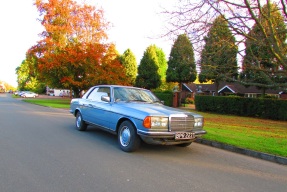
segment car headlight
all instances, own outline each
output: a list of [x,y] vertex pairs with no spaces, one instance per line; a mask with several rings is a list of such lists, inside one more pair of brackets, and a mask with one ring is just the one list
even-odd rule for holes
[[198,117],[193,120],[195,120],[194,125],[194,127],[203,127],[204,122],[202,121],[204,121],[203,118],[198,118]]
[[145,128],[158,129],[167,129],[168,127],[168,118],[166,117],[158,117],[152,116],[148,116],[144,119],[143,124],[143,125]]

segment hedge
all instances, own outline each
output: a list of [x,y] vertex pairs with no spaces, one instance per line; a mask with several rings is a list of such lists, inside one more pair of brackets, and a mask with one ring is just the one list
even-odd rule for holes
[[172,106],[173,102],[173,92],[171,91],[166,91],[162,92],[152,92],[162,101],[164,101],[164,105],[171,106]]
[[208,112],[212,112],[222,114],[229,114],[242,116],[246,116],[263,118],[277,120],[287,120],[287,100],[268,99],[258,98],[246,98],[238,97],[216,96],[201,96],[197,95],[195,98],[195,106],[198,111]]

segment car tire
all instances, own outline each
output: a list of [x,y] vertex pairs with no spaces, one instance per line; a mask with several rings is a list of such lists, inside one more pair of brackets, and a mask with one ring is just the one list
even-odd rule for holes
[[82,115],[79,111],[76,115],[76,120],[75,122],[77,130],[82,131],[86,131],[87,127],[87,125],[85,121],[83,120]]
[[136,130],[136,129],[133,124],[129,121],[126,121],[122,122],[118,130],[118,142],[120,146],[121,149],[126,152],[132,152],[139,148],[141,141],[139,136],[137,135]]
[[187,147],[187,146],[191,145],[192,142],[190,142],[186,143],[178,144],[177,146],[183,147]]

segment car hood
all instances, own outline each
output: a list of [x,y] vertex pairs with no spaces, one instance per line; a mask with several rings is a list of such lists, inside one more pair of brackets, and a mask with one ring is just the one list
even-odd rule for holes
[[198,114],[183,110],[166,106],[161,104],[157,104],[133,102],[127,103],[121,102],[123,103],[115,103],[113,107],[115,112],[121,113],[124,114],[128,114],[132,116],[138,116],[138,118],[143,118],[147,116],[163,116],[180,115],[180,114],[184,115],[188,115],[200,116]]

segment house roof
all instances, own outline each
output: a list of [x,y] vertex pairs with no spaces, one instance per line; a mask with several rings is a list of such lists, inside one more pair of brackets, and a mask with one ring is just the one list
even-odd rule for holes
[[[218,91],[219,93],[228,92],[244,94],[251,93],[262,93],[262,90],[257,88],[256,86],[245,86],[241,84],[234,82],[221,82],[220,84],[219,82]],[[191,90],[191,92],[197,92],[200,90],[203,92],[215,92],[216,88],[216,85],[214,84],[198,84],[190,83],[188,84],[184,84],[184,86],[188,89],[186,90]],[[281,90],[266,89],[265,93],[270,94],[278,94],[283,91]]]
[[[236,93],[236,87],[232,85],[225,85],[224,87],[217,91],[220,92],[229,92]],[[224,91],[225,90],[227,91]]]
[[190,92],[196,92],[197,88],[195,83],[187,84],[184,83],[183,85],[183,89],[185,89]]

